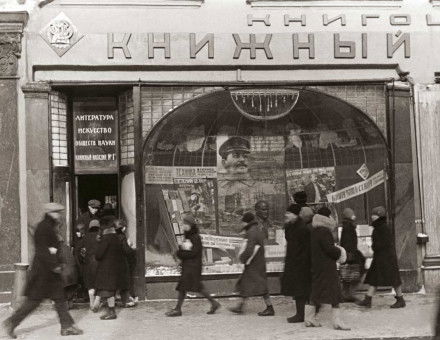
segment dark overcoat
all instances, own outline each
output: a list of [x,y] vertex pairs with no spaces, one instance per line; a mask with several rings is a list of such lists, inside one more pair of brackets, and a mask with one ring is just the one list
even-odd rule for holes
[[96,249],[95,257],[98,262],[95,284],[97,290],[104,290],[108,291],[125,290],[129,288],[126,284],[126,278],[122,275],[124,275],[125,256],[123,247],[118,236],[112,227],[109,229],[105,229]]
[[281,293],[286,296],[301,297],[308,299],[311,291],[311,250],[310,229],[299,216],[295,222],[285,224],[285,236],[287,244],[284,266],[284,272],[281,281]]
[[183,249],[180,246],[176,254],[176,255],[181,261],[181,274],[176,290],[181,291],[199,292],[203,289],[202,278],[202,255],[203,251],[202,242],[196,226],[192,226],[191,230],[185,233],[185,238],[192,243],[192,248],[188,250]]
[[342,222],[342,230],[341,235],[340,246],[346,250],[347,255],[347,259],[346,264],[358,264],[363,267],[365,263],[365,259],[361,252],[358,249],[358,239],[356,231],[356,225],[353,220],[344,218]]
[[133,259],[135,262],[135,250],[134,250],[129,246],[127,238],[125,234],[121,231],[117,231],[117,234],[122,246],[124,254],[124,262],[122,270],[122,274],[124,277],[124,281],[123,285],[129,287],[130,287],[131,283],[131,277],[130,264],[133,263]]
[[313,228],[311,234],[311,247],[312,269],[312,284],[311,301],[315,304],[330,304],[335,305],[341,302],[342,298],[339,277],[337,271],[336,262],[341,254],[341,250],[334,245],[334,241],[331,230],[334,228],[335,222],[333,219],[317,214],[313,218],[312,224]]
[[[266,266],[264,246],[265,238],[265,234],[256,221],[251,221],[245,228],[245,234],[246,246],[244,250],[240,255],[240,261],[245,265],[244,270],[237,283],[236,288],[242,297],[259,296],[264,295],[268,293]],[[249,264],[247,264],[253,255],[256,246],[260,246]]]
[[374,253],[372,262],[365,279],[365,283],[375,287],[380,286],[391,286],[396,287],[402,284],[399,272],[396,253],[391,231],[386,222],[386,217],[381,217],[373,222],[372,247]]
[[[29,279],[26,287],[25,294],[29,299],[38,300],[49,298],[53,300],[64,299],[64,295],[63,282],[61,273],[56,273],[52,270],[62,265],[62,257],[59,250],[61,244],[59,239],[57,229],[57,222],[52,218],[46,214],[43,220],[38,224],[34,235],[35,253],[29,275]],[[57,254],[51,254],[48,248],[57,248]]]
[[96,251],[99,243],[97,239],[99,232],[99,228],[93,228],[87,232],[84,237],[85,258],[84,259],[84,284],[87,289],[94,289],[95,285],[96,275],[98,266],[98,262],[95,257]]

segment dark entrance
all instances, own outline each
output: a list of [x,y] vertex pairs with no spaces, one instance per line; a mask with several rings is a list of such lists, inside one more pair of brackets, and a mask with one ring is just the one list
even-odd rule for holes
[[77,215],[79,215],[87,210],[87,202],[91,199],[96,199],[100,201],[102,205],[109,203],[114,211],[114,215],[117,216],[119,208],[118,189],[118,178],[117,174],[95,174],[93,175],[81,175],[77,176]]

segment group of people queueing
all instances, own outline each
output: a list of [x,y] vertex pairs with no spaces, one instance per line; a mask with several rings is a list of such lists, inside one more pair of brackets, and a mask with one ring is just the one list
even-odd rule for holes
[[[133,288],[132,273],[136,260],[136,253],[134,248],[128,241],[125,235],[126,226],[123,220],[116,219],[116,217],[107,213],[96,214],[99,201],[91,200],[89,204],[89,216],[83,215],[80,219],[81,223],[75,241],[75,255],[78,259],[82,283],[88,290],[91,310],[96,313],[102,304],[106,301],[106,311],[99,319],[104,320],[116,319],[115,300],[118,291],[124,306],[128,307],[135,306],[130,300]],[[76,326],[68,310],[65,287],[66,275],[70,270],[66,264],[66,254],[61,250],[65,249],[60,230],[62,212],[65,208],[59,203],[46,203],[44,207],[45,214],[43,219],[37,226],[34,234],[35,254],[25,292],[26,299],[12,315],[3,322],[3,327],[10,338],[16,338],[14,330],[29,314],[39,306],[44,299],[50,299],[54,301],[54,305],[59,317],[62,336],[83,334],[83,331]]]
[[[294,194],[295,202],[289,206],[285,214],[284,232],[287,243],[284,270],[281,280],[281,294],[294,298],[296,306],[296,314],[286,319],[290,323],[304,323],[308,327],[321,327],[319,315],[323,305],[331,305],[334,329],[345,330],[351,329],[341,320],[340,302],[356,302],[357,306],[371,307],[371,300],[378,286],[391,286],[395,289],[397,301],[390,308],[400,308],[405,307],[396,255],[391,231],[386,222],[386,209],[378,206],[372,210],[373,231],[372,238],[373,260],[363,282],[370,285],[364,300],[357,300],[353,294],[365,272],[365,258],[357,248],[356,217],[352,209],[346,208],[343,213],[341,240],[338,245],[338,230],[336,221],[332,218],[330,209],[322,207],[315,213],[306,203],[307,199],[304,192]],[[244,269],[235,287],[241,296],[238,304],[228,310],[236,314],[243,314],[247,298],[254,296],[262,296],[267,308],[257,314],[261,316],[274,316],[275,312],[270,298],[268,289],[264,246],[267,242],[268,232],[268,202],[259,200],[255,207],[256,213],[246,211],[241,218],[244,241],[238,257],[244,265]],[[182,274],[176,289],[179,293],[176,307],[165,314],[171,317],[182,315],[181,307],[187,291],[199,292],[211,301],[211,307],[207,314],[214,314],[221,305],[208,294],[201,281],[202,263],[202,246],[195,219],[190,213],[183,216],[185,232],[185,240],[180,244],[176,256],[181,259]]]

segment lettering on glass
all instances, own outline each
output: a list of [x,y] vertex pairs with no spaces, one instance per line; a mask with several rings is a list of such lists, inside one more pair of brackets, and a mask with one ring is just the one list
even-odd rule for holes
[[362,24],[362,26],[367,26],[367,19],[376,19],[380,18],[380,15],[374,14],[362,14],[361,18]]
[[250,49],[250,59],[256,59],[256,49],[260,49],[264,50],[267,59],[273,59],[272,53],[270,49],[270,42],[272,38],[272,34],[266,34],[263,42],[257,43],[255,34],[249,34],[249,42],[243,42],[238,34],[233,34],[233,36],[236,46],[233,58],[236,59],[240,58],[241,52],[244,49]]
[[390,15],[390,24],[393,25],[410,25],[411,23],[411,16],[406,14],[401,14],[403,15],[398,14],[400,15]]
[[440,21],[433,21],[431,14],[427,14],[426,17],[426,21],[428,26],[438,26],[440,25]]

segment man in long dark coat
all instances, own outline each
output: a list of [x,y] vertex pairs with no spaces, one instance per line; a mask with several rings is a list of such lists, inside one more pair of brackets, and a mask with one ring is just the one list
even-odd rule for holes
[[305,303],[309,300],[311,285],[311,261],[310,238],[310,230],[299,215],[301,210],[301,206],[297,204],[291,204],[288,208],[285,215],[285,236],[287,244],[284,267],[284,271],[281,282],[281,293],[286,296],[292,296],[296,304],[296,315],[286,319],[290,323],[295,323],[304,322]]
[[7,334],[11,338],[18,338],[14,333],[14,329],[31,313],[39,306],[44,299],[50,299],[54,301],[56,310],[58,314],[61,326],[61,336],[83,334],[83,331],[76,327],[72,318],[68,311],[68,306],[64,295],[62,275],[61,277],[63,263],[60,254],[60,242],[57,229],[60,223],[61,213],[64,209],[63,205],[56,203],[49,203],[44,205],[45,213],[44,219],[37,226],[34,236],[35,250],[35,254],[28,281],[25,293],[27,298],[24,302],[3,324]]
[[396,303],[390,306],[392,308],[402,308],[406,306],[401,287],[402,282],[400,277],[395,248],[390,229],[386,221],[386,211],[384,207],[380,206],[372,209],[373,230],[372,237],[373,260],[365,278],[365,283],[370,285],[364,300],[355,303],[360,306],[369,308],[371,307],[372,297],[376,291],[377,286],[392,286],[396,293]]

